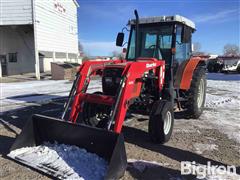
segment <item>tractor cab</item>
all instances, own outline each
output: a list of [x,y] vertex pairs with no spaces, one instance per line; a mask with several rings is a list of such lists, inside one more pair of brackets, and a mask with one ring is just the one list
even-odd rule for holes
[[[192,34],[195,30],[195,24],[190,20],[184,17],[177,15],[173,16],[162,16],[156,17],[140,18],[137,24],[135,19],[129,20],[128,24],[130,27],[130,32],[126,57],[126,60],[133,61],[140,57],[155,58],[159,60],[165,60],[166,64],[171,64],[172,55],[175,55],[173,60],[173,64],[179,64],[183,61],[190,58],[192,50],[191,49],[191,40]],[[123,32],[118,34],[118,37],[116,43],[117,46],[122,46],[124,36]]]

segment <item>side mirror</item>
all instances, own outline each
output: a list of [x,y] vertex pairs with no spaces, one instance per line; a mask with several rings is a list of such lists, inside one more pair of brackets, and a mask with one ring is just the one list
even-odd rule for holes
[[122,47],[124,39],[124,34],[125,33],[119,32],[116,39],[116,46],[118,46]]

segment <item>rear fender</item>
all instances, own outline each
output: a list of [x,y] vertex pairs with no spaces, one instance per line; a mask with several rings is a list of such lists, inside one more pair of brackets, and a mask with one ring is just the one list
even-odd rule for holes
[[179,89],[186,90],[190,89],[192,77],[193,77],[194,70],[195,70],[197,66],[205,66],[205,60],[199,57],[193,57],[189,59],[184,68],[182,73]]

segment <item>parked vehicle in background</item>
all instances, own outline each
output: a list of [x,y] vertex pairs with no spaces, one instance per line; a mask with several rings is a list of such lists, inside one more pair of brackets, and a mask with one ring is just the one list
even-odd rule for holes
[[225,73],[232,72],[236,72],[240,73],[240,56],[216,56],[218,57],[210,58],[208,60],[207,65],[207,69],[209,73],[216,73],[221,72]]
[[214,58],[216,59],[209,59],[207,63],[207,69],[209,73],[216,73],[221,72],[224,65],[222,60],[218,58]]
[[225,73],[234,72],[240,73],[240,57],[237,57],[239,58],[229,59],[224,60],[224,65],[222,71],[223,72]]

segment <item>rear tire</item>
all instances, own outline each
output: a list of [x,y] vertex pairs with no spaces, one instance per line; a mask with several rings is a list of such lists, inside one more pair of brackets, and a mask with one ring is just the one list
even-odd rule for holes
[[213,73],[214,71],[214,64],[210,62],[209,63],[207,66],[207,69],[209,73]]
[[190,89],[187,94],[188,94],[187,99],[188,97],[188,100],[186,104],[187,113],[188,117],[196,119],[199,118],[203,111],[205,102],[206,94],[206,77],[205,68],[200,66],[194,71]]
[[171,136],[173,128],[174,121],[173,108],[173,107],[172,103],[168,101],[162,100],[163,101],[158,101],[154,103],[150,116],[149,121],[148,128],[148,132],[152,141],[155,143],[160,143],[162,144],[168,142]]

